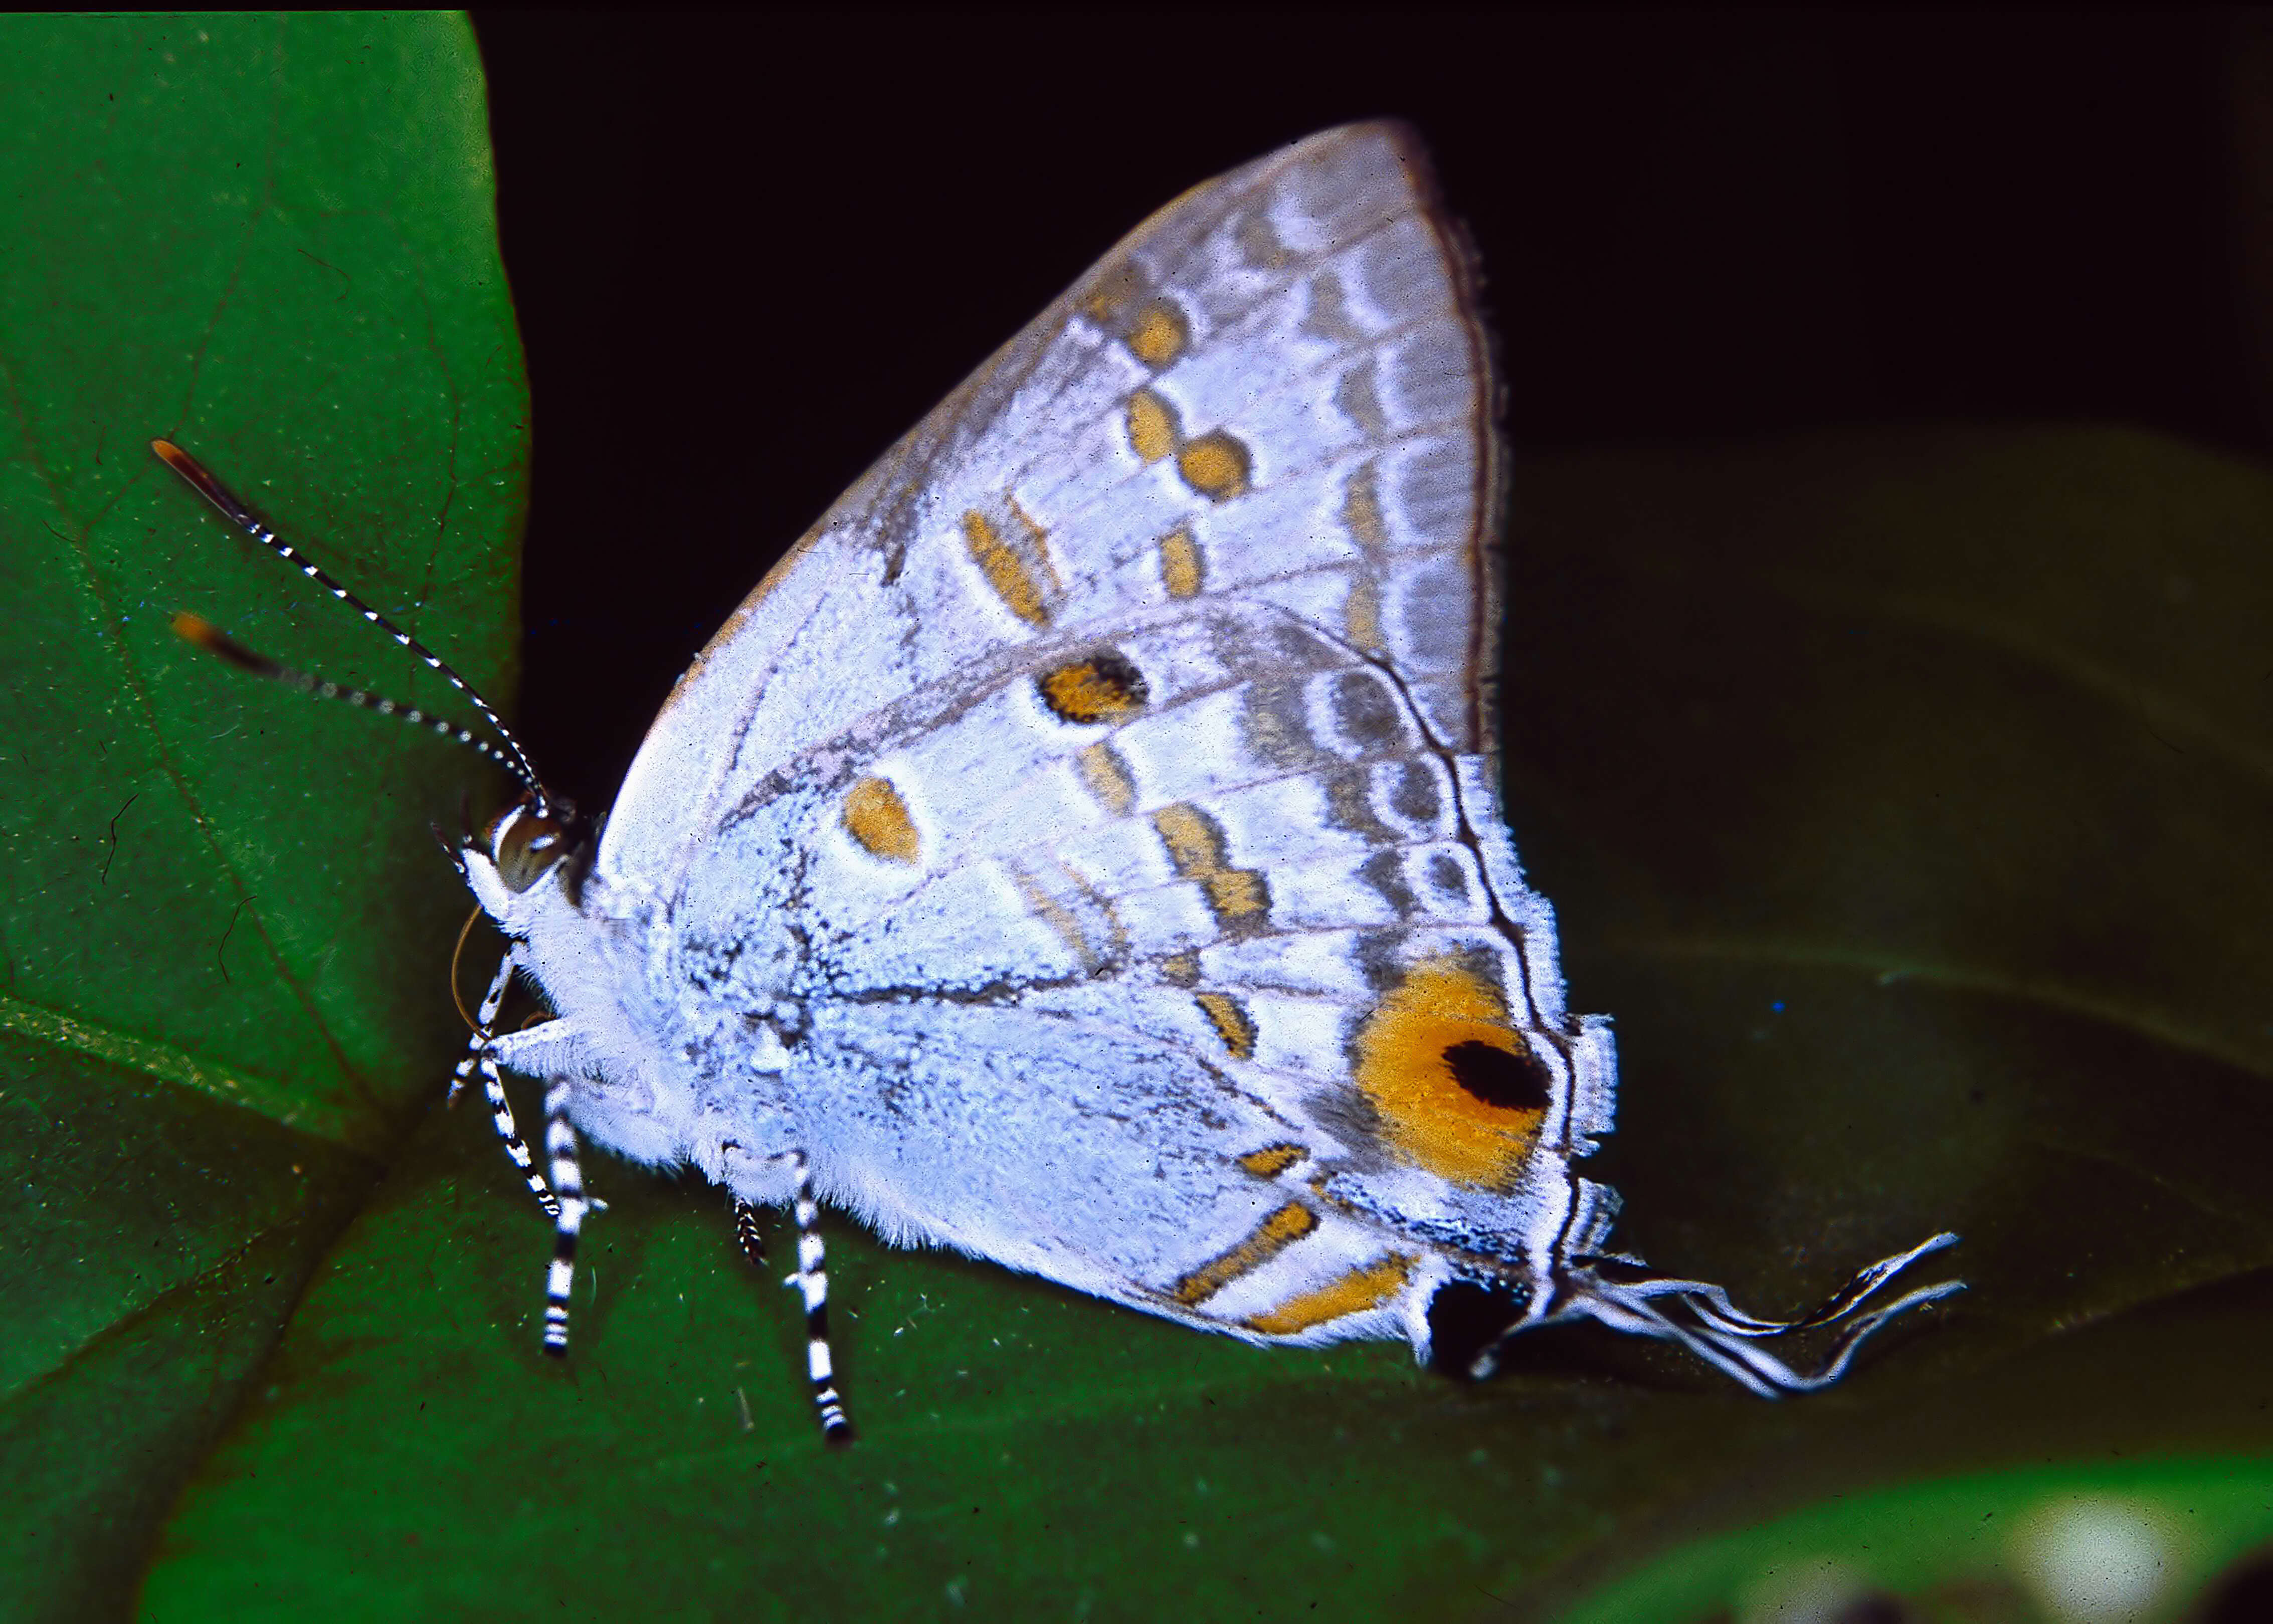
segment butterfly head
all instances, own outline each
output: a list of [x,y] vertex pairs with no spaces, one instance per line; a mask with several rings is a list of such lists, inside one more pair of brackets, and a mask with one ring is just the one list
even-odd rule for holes
[[559,798],[541,799],[526,793],[491,820],[477,839],[503,889],[516,895],[526,893],[562,863],[578,855],[586,845],[588,831],[572,803]]

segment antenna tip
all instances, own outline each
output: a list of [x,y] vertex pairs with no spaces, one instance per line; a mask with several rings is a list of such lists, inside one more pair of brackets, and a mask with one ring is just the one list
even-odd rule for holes
[[152,450],[176,473],[233,523],[249,530],[258,523],[201,463],[174,442],[161,438],[151,440]]
[[172,629],[185,641],[238,668],[274,679],[287,674],[273,661],[242,646],[205,619],[189,612],[176,612],[171,619]]

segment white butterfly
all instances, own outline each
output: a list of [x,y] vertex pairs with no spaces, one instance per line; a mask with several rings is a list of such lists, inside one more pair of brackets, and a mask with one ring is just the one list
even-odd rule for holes
[[[1707,1283],[1653,1277],[1604,1248],[1617,1198],[1572,1170],[1612,1123],[1616,1064],[1609,1021],[1567,1011],[1549,905],[1525,886],[1501,816],[1494,704],[1502,452],[1492,425],[1496,385],[1470,262],[1409,131],[1374,123],[1327,132],[1189,192],[1144,224],[885,455],[765,579],[688,670],[654,724],[596,843],[499,728],[528,793],[461,855],[475,898],[511,941],[458,1081],[483,1075],[501,1134],[558,1224],[544,1345],[565,1352],[574,1244],[587,1211],[577,1136],[648,1164],[693,1164],[731,1191],[754,1259],[754,1206],[795,1203],[816,1402],[832,1438],[850,1436],[830,1370],[815,1195],[851,1209],[893,1242],[951,1246],[1142,1310],[1262,1343],[1387,1337],[1482,1375],[1512,1331],[1579,1316],[1680,1343],[1763,1395],[1835,1380],[1863,1335],[1954,1282],[1859,1312],[1881,1285],[1948,1235],[1875,1265],[1802,1321],[1754,1319]],[[551,1192],[514,1135],[497,1066],[546,1080]],[[1763,1350],[1761,1338],[1841,1322],[1826,1365],[1804,1375]],[[512,976],[533,979],[559,1018],[512,1034],[492,1030]],[[345,598],[176,450],[161,447],[219,507]]]

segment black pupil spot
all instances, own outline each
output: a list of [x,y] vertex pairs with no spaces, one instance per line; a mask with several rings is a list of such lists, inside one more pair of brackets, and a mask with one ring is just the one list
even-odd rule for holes
[[1459,1085],[1478,1101],[1499,1109],[1544,1111],[1550,1101],[1549,1078],[1544,1064],[1527,1050],[1519,1053],[1474,1039],[1448,1047],[1443,1056]]

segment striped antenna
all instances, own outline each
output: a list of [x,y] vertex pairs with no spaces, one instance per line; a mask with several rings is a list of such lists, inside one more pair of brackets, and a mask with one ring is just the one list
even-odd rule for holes
[[185,451],[165,439],[153,440],[152,450],[225,518],[410,651],[467,697],[503,743],[503,753],[460,726],[394,701],[298,672],[237,644],[200,618],[184,613],[174,617],[174,629],[184,638],[245,671],[297,688],[318,698],[336,699],[433,729],[494,761],[523,784],[532,797],[532,810],[539,819],[551,816],[549,799],[529,756],[514,734],[482,695],[446,663],[297,552]]
[[297,689],[317,699],[335,700],[397,718],[410,726],[425,727],[484,756],[534,789],[536,782],[525,775],[521,763],[452,720],[362,689],[348,688],[287,665],[240,644],[199,616],[179,611],[172,617],[171,627],[180,637],[240,670]]

